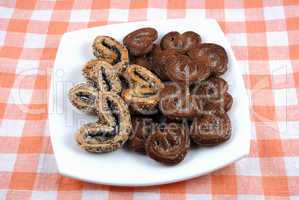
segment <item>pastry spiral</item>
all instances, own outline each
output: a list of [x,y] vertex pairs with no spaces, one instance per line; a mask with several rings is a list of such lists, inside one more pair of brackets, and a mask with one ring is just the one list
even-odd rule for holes
[[226,113],[217,113],[215,114],[204,115],[200,118],[194,119],[191,126],[190,135],[193,142],[199,145],[207,146],[211,146],[219,144],[227,140],[231,137],[231,133],[232,129],[230,120]]
[[97,90],[91,85],[87,83],[79,83],[70,89],[68,95],[71,104],[79,110],[86,113],[91,114],[95,114],[97,113],[96,106]]
[[99,92],[96,104],[99,115],[99,121],[94,123],[90,123],[85,125],[80,128],[76,134],[76,140],[80,147],[90,152],[99,153],[109,152],[114,151],[122,147],[127,140],[131,131],[131,120],[129,112],[127,107],[123,100],[116,94],[112,92]]
[[187,52],[188,56],[195,60],[201,61],[202,62],[206,64],[210,69],[212,74],[219,76],[223,74],[227,71],[228,67],[228,57],[226,52],[224,48],[219,45],[212,43],[203,43],[196,48],[194,48]]
[[129,59],[128,50],[121,44],[113,38],[108,36],[97,36],[94,41],[92,47],[94,56],[98,58],[99,60],[103,60],[111,64],[119,73],[123,71],[127,67],[129,63]]
[[201,43],[201,36],[196,33],[192,31],[188,31],[181,34],[180,33],[176,31],[173,31],[168,33],[162,38],[161,42],[161,46],[164,50],[167,49],[173,49],[180,53],[185,53],[189,50],[196,47],[197,46]]
[[146,142],[146,151],[149,156],[153,159],[159,162],[170,165],[176,164],[182,161],[186,155],[190,144],[189,140],[189,136],[183,124],[175,123],[167,123],[163,129],[159,129],[155,132],[149,136]]
[[152,114],[157,111],[156,107],[160,99],[159,94],[160,90],[164,87],[164,85],[159,78],[155,76],[152,72],[141,66],[137,65],[131,65],[126,71],[124,75],[125,79],[129,82],[129,88],[124,90],[122,93],[122,96],[125,102],[129,104],[133,110],[142,114]]
[[128,34],[123,40],[124,45],[127,47],[131,55],[137,56],[141,56],[146,54],[150,52],[151,51],[153,47],[153,43],[157,38],[157,31],[153,28],[140,28],[142,29],[138,29]]
[[122,89],[121,82],[116,71],[115,70],[112,65],[105,61],[99,60],[92,60],[87,63],[84,67],[82,71],[85,78],[99,90],[102,91],[109,91],[117,93],[120,93]]

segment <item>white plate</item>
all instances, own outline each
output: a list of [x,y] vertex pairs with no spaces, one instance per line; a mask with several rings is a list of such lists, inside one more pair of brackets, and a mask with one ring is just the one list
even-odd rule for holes
[[[241,74],[238,68],[234,54],[221,29],[215,20],[208,19],[200,21],[197,19],[192,21],[191,20],[178,20],[154,21],[116,24],[70,32],[63,35],[57,53],[52,79],[49,103],[49,123],[52,143],[58,166],[59,172],[64,175],[90,182],[112,185],[127,186],[143,186],[169,183],[183,180],[202,175],[225,166],[248,154],[250,145],[250,122],[248,104],[248,100]],[[77,111],[69,102],[67,97],[68,89],[73,85],[84,80],[81,74],[82,66],[89,60],[94,58],[91,50],[91,45],[94,38],[99,35],[109,35],[121,41],[124,36],[135,29],[151,26],[157,29],[160,37],[166,33],[175,30],[181,32],[191,30],[200,34],[202,38],[203,42],[213,42],[221,45],[226,49],[229,59],[229,68],[224,77],[228,82],[230,87],[229,91],[234,98],[233,106],[229,113],[230,118],[232,122],[232,136],[230,140],[223,144],[215,147],[195,149],[189,152],[183,162],[175,166],[164,166],[145,156],[141,155],[122,149],[112,153],[102,154],[94,154],[88,153],[78,147],[74,139],[74,133],[82,124],[95,121],[95,117],[88,116]]]

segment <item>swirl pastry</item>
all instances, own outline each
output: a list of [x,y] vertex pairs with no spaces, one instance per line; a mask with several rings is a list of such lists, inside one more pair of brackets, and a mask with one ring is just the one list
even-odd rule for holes
[[151,118],[143,117],[139,117],[137,116],[132,118],[132,133],[128,141],[128,144],[129,148],[136,152],[145,153],[145,142],[149,135],[156,129],[157,125],[157,123]]
[[90,123],[82,126],[76,134],[76,140],[80,147],[90,152],[99,153],[110,152],[122,147],[127,140],[131,131],[131,120],[129,112],[127,107],[123,100],[116,94],[112,92],[99,92],[98,97],[96,102],[97,108],[99,115],[99,121],[95,123]]
[[132,60],[133,65],[134,64],[136,64],[144,67],[152,71],[153,71],[152,56],[150,55],[146,55],[137,57],[135,57],[133,62]]
[[167,69],[165,70],[166,74],[171,80],[180,84],[187,85],[189,85],[193,83],[199,82],[207,78],[210,74],[210,68],[206,66],[203,62],[197,61],[192,61],[189,57],[185,55],[177,54],[176,56],[172,56],[172,58],[167,60]]
[[[156,52],[157,54],[158,49],[161,49],[155,44],[153,44],[153,46],[152,51],[144,55],[138,56],[131,56],[130,59],[131,64],[136,64],[144,67],[148,69],[153,72],[155,72],[155,69],[156,67],[153,62],[153,56]],[[159,74],[156,75],[159,76]]]
[[233,102],[233,98],[232,97],[228,92],[228,86],[227,82],[223,79],[219,77],[210,77],[210,78],[196,86],[192,91],[192,94],[197,95],[204,103],[204,111],[208,113],[215,112],[227,112],[231,107]]
[[68,95],[71,104],[79,110],[86,113],[91,114],[95,114],[97,113],[96,108],[96,104],[95,106],[97,95],[97,90],[91,85],[87,83],[80,83],[71,88]]
[[186,155],[190,144],[189,140],[189,136],[183,124],[173,123],[167,123],[163,129],[159,129],[155,132],[151,134],[148,138],[146,142],[146,151],[149,156],[153,159],[157,161],[165,164],[170,165],[176,164],[182,161]]
[[161,80],[166,81],[170,80],[166,74],[166,68],[167,70],[169,60],[172,60],[178,53],[174,50],[171,49],[167,50],[162,50],[158,45],[154,46],[152,53],[152,60],[153,70]]
[[227,82],[223,79],[219,77],[211,77],[197,85],[196,86],[193,90],[192,92],[195,94],[202,95],[202,96],[211,98],[216,99],[227,92],[229,87]]
[[229,139],[231,135],[231,131],[232,131],[230,120],[226,113],[218,113],[214,115],[205,115],[200,118],[194,119],[191,126],[190,134],[191,138],[196,144],[206,146],[210,146],[219,144]]
[[92,46],[93,50],[93,54],[100,60],[103,60],[111,64],[118,72],[122,72],[127,67],[129,63],[129,59],[128,50],[121,44],[113,38],[108,36],[97,36],[94,41]]
[[123,75],[129,83],[129,88],[124,90],[122,94],[123,99],[130,105],[133,110],[142,114],[152,114],[157,111],[156,107],[160,99],[159,94],[160,90],[165,86],[152,72],[141,66],[137,65],[130,65],[130,66]]
[[221,96],[217,99],[206,99],[205,103],[204,104],[204,111],[210,113],[223,112],[227,112],[231,109],[233,102],[233,98],[228,92]]
[[189,92],[189,88],[187,87],[183,87],[175,83],[167,83],[169,84],[165,84],[165,86],[160,93],[161,98],[160,101],[159,106],[160,110],[164,115],[169,117],[172,118],[191,118],[197,116],[201,113],[203,104],[200,98],[199,97],[198,99],[196,95],[191,95]]
[[197,46],[201,43],[201,36],[196,33],[192,31],[188,31],[181,34],[178,32],[175,31],[167,33],[161,40],[161,45],[162,49],[173,49],[180,53],[184,54],[185,53],[189,50]]
[[194,48],[187,52],[188,56],[195,60],[201,61],[202,62],[206,64],[210,69],[212,74],[219,76],[223,74],[227,71],[228,65],[228,59],[227,54],[224,48],[219,45],[211,43],[204,43],[195,48]]
[[99,90],[102,91],[109,91],[117,93],[120,93],[122,88],[120,79],[119,79],[118,75],[114,69],[112,65],[111,65],[105,61],[99,60],[92,60],[87,63],[84,67],[82,71],[85,78]]
[[136,30],[128,34],[123,40],[124,45],[127,47],[131,55],[138,56],[144,55],[148,53],[152,50],[153,46],[153,42],[157,39],[157,31],[153,28],[143,28]]

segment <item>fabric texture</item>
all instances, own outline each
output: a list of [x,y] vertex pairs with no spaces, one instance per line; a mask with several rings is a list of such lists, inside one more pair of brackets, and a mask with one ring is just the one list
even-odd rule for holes
[[[299,43],[299,0],[269,0],[239,1],[219,0],[215,1],[181,0],[150,0],[146,1],[136,0],[20,0],[0,0],[0,199],[36,200],[65,199],[82,199],[86,200],[99,199],[122,200],[164,200],[168,199],[179,200],[193,200],[197,199],[214,200],[222,199],[235,200],[299,200]],[[50,80],[50,70],[53,66],[58,45],[62,34],[69,31],[120,22],[177,18],[184,18],[195,20],[207,17],[217,20],[232,46],[244,79],[250,100],[250,107],[252,126],[251,151],[249,156],[216,172],[190,180],[161,186],[145,187],[116,187],[86,183],[59,175],[50,142],[47,119],[47,103]]]

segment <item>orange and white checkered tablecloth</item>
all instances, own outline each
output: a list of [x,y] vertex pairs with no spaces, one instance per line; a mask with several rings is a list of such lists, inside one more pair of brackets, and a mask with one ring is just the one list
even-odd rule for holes
[[[224,199],[231,200],[298,200],[299,196],[299,34],[299,0],[257,0],[247,1],[219,0],[215,1],[181,0],[93,0],[0,0],[0,199],[33,200],[67,199],[75,200],[80,199],[86,200],[99,199],[122,200],[164,200],[168,199],[181,200],[193,200],[197,199],[212,200]],[[144,187],[116,187],[91,184],[64,177],[58,174],[49,136],[47,118],[47,95],[49,90],[50,70],[53,65],[58,45],[63,32],[114,23],[143,20],[152,20],[172,18],[185,18],[195,20],[203,17],[215,18],[220,24],[234,51],[251,99],[251,117],[252,125],[251,152],[249,156],[216,172],[187,181],[162,186]]]

